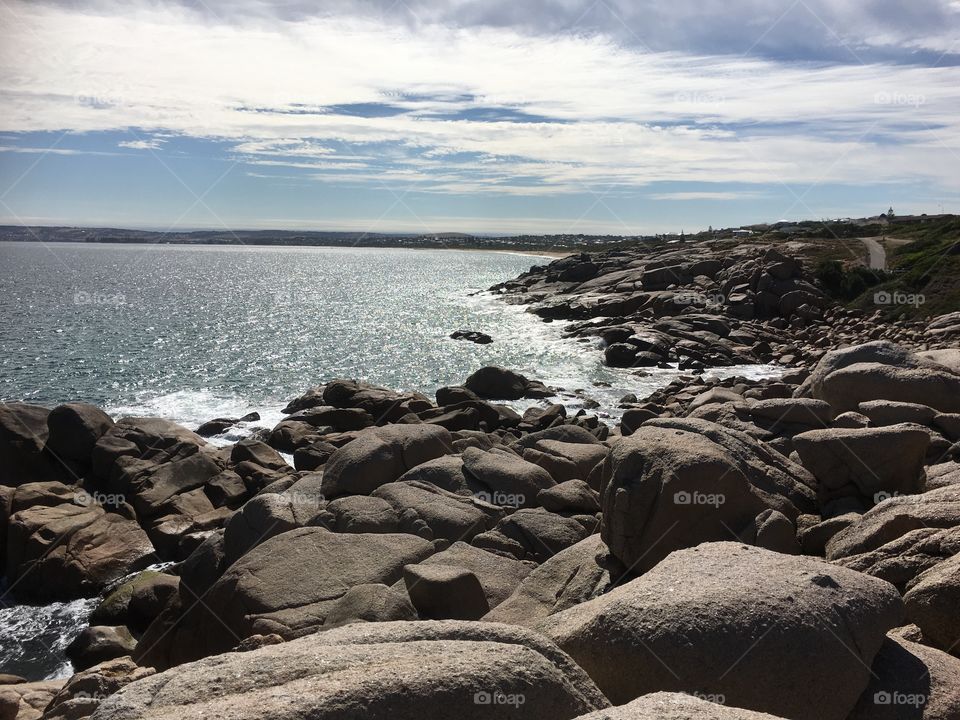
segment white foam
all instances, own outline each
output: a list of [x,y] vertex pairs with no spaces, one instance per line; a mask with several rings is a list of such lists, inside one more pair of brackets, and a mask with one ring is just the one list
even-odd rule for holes
[[241,423],[221,435],[210,439],[216,444],[229,444],[247,437],[257,428],[273,428],[284,416],[280,411],[283,406],[280,402],[267,406],[254,403],[238,394],[215,393],[208,390],[180,390],[163,394],[142,396],[133,402],[106,407],[106,411],[115,418],[126,416],[153,416],[171,420],[193,430],[203,423],[218,417],[241,417],[253,411],[260,413],[261,420]]

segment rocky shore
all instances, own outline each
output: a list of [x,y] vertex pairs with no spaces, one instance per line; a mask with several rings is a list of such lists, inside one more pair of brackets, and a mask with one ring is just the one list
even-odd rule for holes
[[[77,673],[64,682],[0,676],[0,720],[176,718],[541,718],[553,720],[960,718],[960,313],[916,321],[851,311],[834,304],[803,263],[778,249],[749,247],[733,252],[683,246],[651,252],[638,249],[565,257],[494,288],[507,302],[524,304],[610,365],[640,374],[652,367],[677,367],[686,374],[647,397],[625,396],[616,423],[558,402],[557,389],[504,368],[485,367],[431,397],[334,378],[289,401],[282,423],[227,447],[207,441],[238,419],[218,417],[195,431],[158,418],[112,418],[96,407],[74,402],[51,409],[22,403],[0,403],[0,558],[10,604],[99,597],[99,604],[68,652]],[[783,369],[774,380],[715,379],[711,368],[767,362]],[[533,405],[521,414],[507,403],[522,399]]]

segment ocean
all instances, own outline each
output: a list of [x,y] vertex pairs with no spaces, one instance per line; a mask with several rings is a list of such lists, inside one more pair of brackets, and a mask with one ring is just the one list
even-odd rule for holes
[[[258,411],[263,419],[218,438],[219,443],[234,442],[257,426],[271,427],[282,418],[280,408],[310,387],[337,377],[355,378],[399,390],[418,390],[429,394],[442,386],[462,383],[469,374],[483,365],[501,365],[565,390],[560,397],[571,412],[584,406],[606,418],[617,417],[617,401],[628,392],[643,397],[676,377],[677,370],[634,371],[605,368],[595,343],[562,338],[564,322],[548,323],[484,290],[550,258],[495,252],[351,248],[300,248],[155,245],[0,243],[0,398],[49,405],[76,400],[94,403],[113,415],[157,415],[192,428],[209,419]],[[81,601],[38,608],[12,606],[6,597],[0,608],[0,672],[15,672],[36,679],[71,674],[61,652],[83,625],[93,603]],[[448,338],[455,330],[474,330],[492,335],[494,342],[485,346]],[[765,365],[711,371],[719,375],[772,376],[779,371]]]

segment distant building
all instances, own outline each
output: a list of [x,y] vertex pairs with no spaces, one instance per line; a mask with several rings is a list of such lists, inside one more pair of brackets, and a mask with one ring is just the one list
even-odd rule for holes
[[754,233],[750,230],[746,229],[734,229],[731,234],[735,237],[741,237],[750,236]]

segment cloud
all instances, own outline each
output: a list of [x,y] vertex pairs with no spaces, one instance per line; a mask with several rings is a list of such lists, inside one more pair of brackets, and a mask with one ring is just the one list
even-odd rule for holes
[[677,191],[679,192],[655,193],[648,196],[652,199],[657,200],[680,201],[699,201],[703,200],[732,201],[754,200],[763,197],[768,197],[767,193],[756,191],[741,191],[737,192],[725,191]]
[[[7,0],[0,47],[0,132],[136,130],[135,139],[118,143],[124,148],[161,150],[156,134],[218,141],[235,160],[249,166],[286,168],[318,182],[411,188],[421,192],[526,195],[626,192],[655,182],[764,183],[929,183],[950,193],[960,188],[956,166],[960,128],[960,69],[948,63],[927,67],[903,62],[909,54],[945,47],[957,9],[942,2],[919,0],[906,10],[896,3],[795,2],[804,19],[771,16],[771,4],[753,0],[729,2],[621,3],[403,2],[384,16],[388,4],[335,3],[320,17],[305,4],[262,2],[128,5],[98,4],[87,8]],[[811,35],[829,54],[812,48],[762,56],[729,53],[744,37],[729,34],[742,25],[766,47],[773,38],[787,47],[795,36]],[[618,17],[640,36],[663,37],[657,43],[624,38],[609,17]],[[896,48],[896,58],[862,64],[855,60],[883,48]],[[608,14],[574,22],[587,6]],[[661,199],[723,199],[715,193]],[[703,34],[715,34],[726,42],[707,42]]]
[[122,141],[118,143],[118,147],[131,149],[148,150],[155,150],[161,148],[164,140],[157,138],[153,138],[149,139],[140,139],[128,141]]

